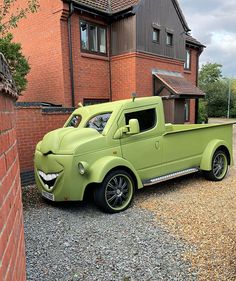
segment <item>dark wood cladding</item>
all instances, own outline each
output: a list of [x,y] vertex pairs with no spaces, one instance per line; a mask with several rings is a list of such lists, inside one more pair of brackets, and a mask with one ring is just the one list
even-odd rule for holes
[[119,54],[131,52],[136,51],[136,17],[135,15],[133,16],[127,17],[112,23],[111,28],[111,51],[112,55],[119,55]]
[[[185,38],[184,29],[179,17],[173,4],[171,0],[146,0],[141,2],[136,14],[136,20],[137,51],[146,52],[168,57],[180,60],[185,60]],[[152,32],[154,27],[160,29],[160,42],[158,43],[153,42],[152,37]],[[166,43],[166,36],[167,32],[173,34],[173,46],[168,46]]]

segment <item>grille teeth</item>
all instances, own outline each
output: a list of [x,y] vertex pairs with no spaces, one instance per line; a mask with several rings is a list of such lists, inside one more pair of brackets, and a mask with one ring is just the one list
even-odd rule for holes
[[45,185],[46,188],[51,189],[54,185],[59,175],[59,173],[57,173],[45,174],[44,172],[40,171],[38,172],[40,177]]

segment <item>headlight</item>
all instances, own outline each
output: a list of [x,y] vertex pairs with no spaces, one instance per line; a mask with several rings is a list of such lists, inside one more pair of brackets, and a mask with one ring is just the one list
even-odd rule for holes
[[88,168],[88,164],[85,162],[79,162],[78,165],[79,171],[81,175],[84,175],[86,172]]

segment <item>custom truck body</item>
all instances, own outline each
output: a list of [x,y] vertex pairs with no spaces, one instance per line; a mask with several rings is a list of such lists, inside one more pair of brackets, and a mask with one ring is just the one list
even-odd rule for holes
[[38,143],[35,153],[35,173],[36,183],[43,196],[52,201],[82,201],[86,190],[93,192],[95,202],[99,207],[108,212],[117,212],[125,210],[131,203],[135,190],[170,179],[202,170],[207,179],[218,181],[224,179],[229,166],[233,165],[232,152],[232,123],[219,125],[179,125],[165,124],[162,100],[158,97],[147,97],[113,102],[96,105],[81,107],[75,110],[62,128],[50,132],[44,136],[43,140]]

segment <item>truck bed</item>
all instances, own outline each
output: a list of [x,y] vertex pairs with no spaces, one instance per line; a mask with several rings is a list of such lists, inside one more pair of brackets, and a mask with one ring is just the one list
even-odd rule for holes
[[219,127],[227,126],[236,124],[236,122],[227,122],[229,123],[219,124],[188,124],[178,125],[174,125],[170,123],[165,124],[166,132],[166,134],[180,133],[181,132],[189,131],[203,129]]

